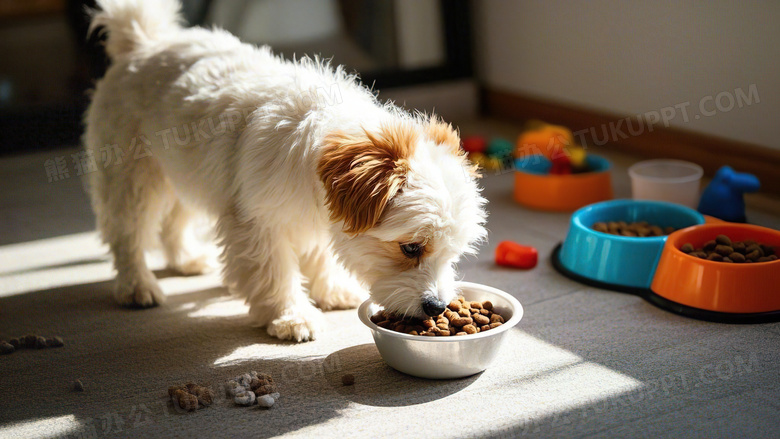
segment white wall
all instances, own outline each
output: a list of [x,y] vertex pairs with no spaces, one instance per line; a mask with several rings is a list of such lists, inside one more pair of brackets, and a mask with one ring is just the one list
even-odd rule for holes
[[[474,11],[477,64],[481,80],[490,87],[626,116],[665,110],[671,126],[780,149],[780,0],[657,1],[475,0]],[[741,93],[742,109],[737,105]]]

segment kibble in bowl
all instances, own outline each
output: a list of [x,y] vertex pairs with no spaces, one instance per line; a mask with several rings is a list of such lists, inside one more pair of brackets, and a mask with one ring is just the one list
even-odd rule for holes
[[369,299],[361,305],[358,311],[360,319],[371,331],[378,350],[385,362],[396,370],[417,377],[437,379],[445,379],[465,377],[481,372],[492,364],[509,330],[522,320],[523,308],[515,298],[503,291],[483,285],[465,282],[459,282],[458,286],[465,301],[482,303],[489,301],[493,308],[494,314],[500,316],[505,321],[491,329],[458,336],[424,336],[395,331],[391,328],[383,328],[370,319],[382,309]]
[[602,287],[616,289],[623,291],[649,288],[652,282],[656,265],[668,235],[652,236],[704,223],[704,217],[698,212],[683,205],[649,200],[612,200],[587,206],[571,215],[569,230],[560,249],[553,254],[554,263],[559,270],[568,276],[597,284]]
[[593,224],[592,228],[599,232],[620,236],[635,237],[654,237],[665,236],[673,233],[676,229],[671,226],[662,227],[645,221],[635,221],[631,222],[621,221],[600,221]]
[[747,315],[780,312],[780,295],[777,290],[780,283],[780,261],[775,253],[780,246],[780,231],[748,224],[725,223],[721,224],[707,224],[683,229],[669,236],[660,259],[654,280],[651,287],[653,293],[676,304],[711,312]]
[[752,239],[746,239],[741,241],[733,240],[724,234],[719,234],[713,239],[707,241],[699,247],[695,246],[689,242],[684,244],[679,248],[682,252],[699,258],[716,262],[733,263],[755,263],[772,262],[778,260],[777,251],[774,246],[756,241]]
[[370,320],[378,326],[390,330],[416,336],[463,336],[475,334],[497,328],[504,324],[505,320],[489,300],[483,301],[469,301],[461,296],[449,304],[443,313],[437,316],[422,319],[418,318],[403,318],[381,310],[372,315]]

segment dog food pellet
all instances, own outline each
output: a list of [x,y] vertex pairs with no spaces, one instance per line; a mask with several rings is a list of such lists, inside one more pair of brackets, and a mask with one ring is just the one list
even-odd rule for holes
[[73,389],[78,392],[82,392],[85,390],[83,384],[80,380],[77,379],[74,383],[73,385]]
[[770,262],[778,259],[774,248],[764,244],[760,244],[752,240],[732,241],[728,236],[720,234],[713,240],[706,241],[701,248],[696,248],[692,243],[686,243],[679,249],[683,252],[695,257],[717,262],[734,263],[745,263]]
[[[493,311],[493,305],[490,301],[480,302],[470,302],[461,297],[450,303],[445,311],[440,315],[423,319],[402,319],[393,315],[388,315],[383,310],[371,316],[370,320],[381,327],[395,331],[420,336],[458,336],[472,334],[495,328],[504,322],[503,317]],[[495,327],[491,323],[499,323]]]
[[717,236],[715,240],[717,244],[728,246],[731,246],[732,242],[730,238],[725,235],[721,234]]
[[212,390],[208,388],[204,387],[197,387],[191,392],[198,400],[199,404],[205,406],[209,406],[213,404],[214,394]]
[[235,404],[247,406],[254,404],[256,401],[256,394],[250,391],[245,391],[239,393],[235,395],[234,400]]
[[187,411],[193,411],[197,410],[199,406],[197,397],[191,394],[182,388],[178,388],[172,391],[169,388],[169,393],[173,402],[175,406]]
[[227,382],[226,387],[227,394],[232,397],[236,394],[245,391],[246,389],[237,382],[232,380]]
[[24,348],[33,349],[41,349],[49,347],[59,347],[64,346],[64,342],[62,338],[58,336],[47,338],[33,334],[29,334],[24,336],[10,339],[8,342],[4,341],[0,341],[0,354],[9,354]]
[[469,324],[473,323],[473,319],[470,317],[461,317],[454,319],[451,323],[455,326],[462,327]]
[[64,342],[62,338],[58,336],[54,336],[56,337],[47,338],[46,341],[46,345],[49,347],[60,347],[64,346]]
[[5,341],[1,341],[3,342],[0,342],[0,354],[8,354],[13,353],[16,349],[12,344]]
[[736,263],[742,263],[746,261],[746,259],[744,255],[740,253],[736,252],[734,252],[730,254],[729,253],[728,257],[730,260]]
[[469,324],[463,326],[462,330],[468,334],[473,334],[477,333],[477,329],[473,325]]
[[355,378],[353,374],[346,374],[341,377],[342,384],[345,386],[349,386],[354,385],[355,381]]
[[234,402],[239,405],[243,405],[248,406],[257,403],[266,408],[270,408],[273,404],[268,405],[268,397],[275,401],[279,397],[274,380],[270,375],[263,373],[259,373],[255,371],[250,371],[252,372],[234,377],[226,382],[226,390],[228,395],[233,397]]
[[674,227],[666,227],[662,229],[660,226],[652,225],[645,221],[627,223],[623,221],[611,221],[609,222],[597,222],[593,224],[592,228],[597,231],[604,233],[623,236],[634,237],[652,237],[668,235],[676,230]]
[[714,248],[715,253],[719,254],[724,257],[729,255],[735,251],[732,247],[725,245],[718,245]]
[[211,405],[214,399],[214,392],[209,388],[189,382],[182,386],[172,386],[168,388],[168,394],[173,404],[182,409],[188,411],[193,411]]
[[474,322],[481,326],[486,325],[490,323],[490,318],[484,315],[480,314],[476,314],[473,318]]
[[276,389],[275,385],[271,384],[266,384],[252,389],[256,396],[260,396],[275,393]]
[[266,394],[259,397],[258,396],[256,400],[259,407],[268,409],[272,407],[273,406],[275,402],[275,398],[270,394]]

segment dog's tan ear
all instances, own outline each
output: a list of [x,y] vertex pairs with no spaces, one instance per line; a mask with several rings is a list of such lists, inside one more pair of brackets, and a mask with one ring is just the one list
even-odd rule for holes
[[458,132],[453,128],[451,124],[443,122],[438,116],[431,115],[426,122],[424,126],[426,135],[437,144],[445,147],[452,154],[462,159],[470,175],[475,178],[481,178],[478,166],[469,162],[464,151],[460,147],[461,141]]
[[428,137],[436,143],[445,146],[452,153],[456,155],[462,155],[463,151],[460,148],[460,137],[456,130],[448,123],[443,122],[438,116],[431,115],[425,123],[425,131]]
[[326,200],[330,213],[331,221],[344,221],[344,231],[348,233],[361,233],[376,225],[387,203],[401,188],[405,182],[409,166],[408,161],[412,153],[417,135],[410,125],[398,124],[391,126],[384,126],[377,132],[366,131],[358,135],[335,133],[325,137],[317,170],[326,190]]

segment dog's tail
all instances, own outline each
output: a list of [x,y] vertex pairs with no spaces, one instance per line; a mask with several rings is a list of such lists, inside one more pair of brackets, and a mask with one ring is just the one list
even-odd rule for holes
[[90,34],[102,26],[101,32],[107,32],[106,53],[112,58],[131,52],[146,43],[160,39],[164,35],[179,29],[182,21],[180,12],[181,6],[178,0],[97,0],[97,4],[100,10],[94,11],[89,30]]

